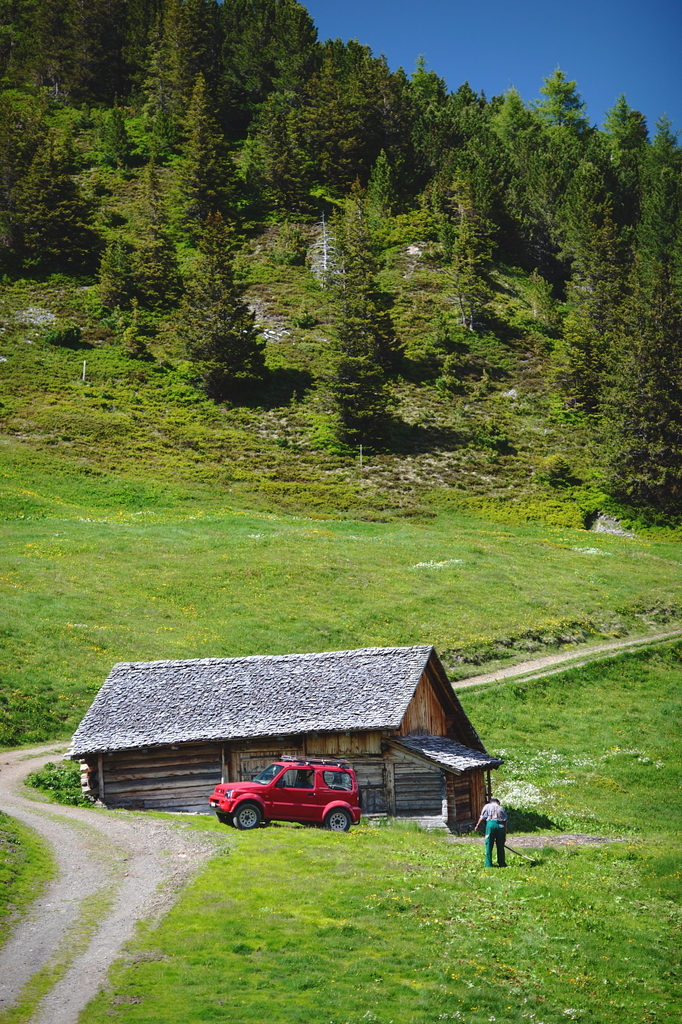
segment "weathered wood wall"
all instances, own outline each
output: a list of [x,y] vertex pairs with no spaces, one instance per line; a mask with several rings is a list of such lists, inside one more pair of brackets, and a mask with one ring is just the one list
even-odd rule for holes
[[[209,813],[208,798],[214,786],[221,781],[248,781],[282,755],[344,757],[355,769],[363,796],[363,813],[405,816],[434,816],[442,814],[458,827],[475,820],[485,801],[484,772],[478,769],[457,777],[419,762],[395,748],[382,752],[380,732],[367,732],[357,734],[294,738],[294,743],[270,739],[249,743],[196,743],[98,755],[82,763],[83,779],[90,793],[108,806],[135,809],[160,809]],[[429,708],[427,701],[419,707]]]
[[98,797],[109,807],[119,807],[131,809],[159,809],[208,813],[207,800],[214,786],[221,781],[223,773],[222,747],[218,744],[188,744],[175,747],[171,746],[107,754],[101,756],[103,791],[100,783]]
[[436,694],[428,677],[424,673],[409,704],[399,730],[399,735],[408,735],[412,733],[445,736],[447,732],[446,714],[442,705]]

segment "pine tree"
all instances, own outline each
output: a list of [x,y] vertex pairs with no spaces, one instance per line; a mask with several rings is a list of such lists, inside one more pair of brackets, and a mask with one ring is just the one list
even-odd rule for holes
[[624,95],[621,95],[611,110],[607,112],[604,125],[610,160],[611,169],[616,182],[613,192],[614,219],[623,228],[633,228],[639,219],[641,206],[642,172],[647,148],[648,134],[646,121],[643,115],[629,106]]
[[395,364],[398,353],[393,323],[379,290],[377,279],[378,268],[373,253],[366,194],[357,181],[346,203],[344,212],[335,227],[338,266],[330,278],[336,309],[337,330],[342,351],[346,356],[371,358],[380,366],[385,368]]
[[117,96],[126,92],[126,70],[122,54],[123,44],[123,30],[126,18],[126,0],[87,0],[87,3],[73,2],[69,4],[68,17],[71,65],[68,77],[69,100],[75,104],[87,103],[91,105],[112,104]]
[[376,436],[384,419],[388,405],[387,372],[390,366],[396,364],[399,353],[391,318],[381,299],[376,280],[377,267],[373,256],[365,193],[356,182],[347,201],[343,215],[336,226],[337,263],[328,278],[334,302],[336,327],[339,340],[334,371],[329,381],[329,390],[340,419],[343,436],[346,440],[364,442]]
[[311,182],[310,170],[307,166],[301,135],[300,113],[291,94],[272,93],[266,100],[252,125],[244,152],[244,161],[247,180],[258,193],[266,206],[276,210],[308,212],[311,208],[310,186]]
[[393,171],[384,150],[382,149],[371,172],[367,189],[367,203],[370,219],[374,224],[379,225],[393,214],[397,205],[397,197]]
[[181,293],[182,285],[175,250],[167,229],[167,219],[164,209],[158,170],[153,159],[146,167],[143,184],[142,211],[145,223],[144,240],[139,244],[132,258],[137,296],[143,305],[154,310],[169,308],[176,305]]
[[648,149],[642,171],[641,218],[637,229],[636,248],[641,257],[642,273],[649,267],[656,268],[660,266],[671,268],[670,280],[678,298],[682,300],[682,150],[668,118],[664,117],[657,122],[657,131],[652,144]]
[[85,201],[74,178],[74,157],[71,138],[50,132],[38,148],[25,176],[18,181],[12,192],[21,250],[25,266],[46,269],[60,269],[64,266],[83,269],[91,260],[99,247],[99,241],[89,222],[91,212],[89,204]]
[[182,147],[184,161],[180,169],[178,184],[183,211],[183,220],[195,240],[198,236],[202,225],[210,214],[219,212],[225,216],[234,202],[236,187],[236,173],[234,165],[225,150],[224,138],[211,111],[203,75],[198,75],[185,121],[186,140]]
[[46,129],[42,110],[36,103],[28,102],[24,96],[21,103],[14,102],[8,92],[0,92],[0,243],[7,257],[12,253],[15,260],[20,243],[20,226],[17,219],[16,202],[16,191],[21,179],[25,176],[38,149],[44,140]]
[[150,46],[146,77],[143,86],[144,103],[142,112],[148,139],[148,151],[154,159],[169,155],[174,149],[179,139],[182,114],[191,91],[186,55],[184,14],[181,0],[165,0],[162,14],[158,19]]
[[100,129],[100,141],[102,156],[109,165],[120,168],[128,165],[132,147],[127,133],[124,115],[119,107],[114,107],[104,115]]
[[638,263],[632,297],[625,308],[617,361],[612,372],[609,391],[605,403],[605,423],[610,442],[610,467],[612,488],[615,495],[641,507],[649,507],[665,514],[679,517],[682,512],[682,306],[675,294],[671,267],[660,264],[644,269]]
[[551,76],[544,79],[544,85],[539,89],[545,99],[535,102],[534,107],[540,116],[549,126],[567,128],[576,133],[584,133],[589,127],[589,123],[586,117],[586,105],[577,91],[577,85],[575,81],[569,81],[562,70],[558,66]]
[[133,265],[130,249],[120,237],[116,236],[108,245],[103,254],[99,271],[99,292],[101,304],[107,307],[124,309],[130,304],[135,288],[133,272]]
[[133,299],[132,304],[132,316],[131,321],[122,333],[122,348],[125,355],[132,359],[139,359],[146,360],[150,358],[150,354],[143,334],[140,325],[139,309],[137,300]]
[[254,315],[242,300],[234,279],[232,264],[232,236],[219,213],[209,217],[200,242],[200,254],[188,283],[179,314],[179,329],[206,393],[215,400],[241,401],[265,377],[264,343],[259,340]]
[[296,0],[222,0],[220,11],[223,45],[220,93],[223,100],[225,120],[234,136],[243,136],[254,116],[271,93],[291,94],[300,98],[309,79],[319,65],[319,50],[315,26],[309,12]]
[[489,238],[489,226],[475,206],[471,184],[464,178],[457,178],[447,190],[445,200],[448,216],[443,226],[449,233],[444,230],[442,234],[444,251],[449,263],[447,272],[448,290],[458,312],[460,324],[473,331],[481,324],[491,295],[485,272],[490,261],[491,249]]

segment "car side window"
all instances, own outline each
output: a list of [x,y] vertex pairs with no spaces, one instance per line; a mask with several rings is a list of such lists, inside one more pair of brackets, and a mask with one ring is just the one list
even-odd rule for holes
[[353,787],[352,778],[349,772],[335,771],[324,771],[323,776],[325,784],[332,789],[351,791]]
[[314,771],[310,769],[289,768],[281,777],[277,783],[277,787],[286,788],[303,788],[310,789],[314,788]]

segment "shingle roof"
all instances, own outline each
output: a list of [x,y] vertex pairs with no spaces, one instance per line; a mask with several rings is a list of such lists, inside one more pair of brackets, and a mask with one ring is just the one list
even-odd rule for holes
[[311,731],[326,732],[398,728],[430,656],[436,656],[431,645],[396,648],[373,648],[310,654],[116,664],[74,735],[73,755],[175,743],[292,735]]
[[458,773],[475,768],[495,768],[502,764],[501,759],[492,757],[485,753],[473,749],[445,737],[430,735],[417,735],[411,734],[391,741],[393,746],[401,747],[430,761],[447,770],[452,770]]

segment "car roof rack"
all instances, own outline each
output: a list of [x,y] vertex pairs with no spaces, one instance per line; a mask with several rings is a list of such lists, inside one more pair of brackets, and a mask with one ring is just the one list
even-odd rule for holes
[[348,761],[344,759],[332,758],[297,757],[292,755],[281,755],[280,761],[294,764],[307,765],[326,765],[340,767],[349,767]]

